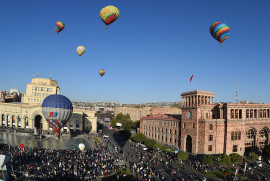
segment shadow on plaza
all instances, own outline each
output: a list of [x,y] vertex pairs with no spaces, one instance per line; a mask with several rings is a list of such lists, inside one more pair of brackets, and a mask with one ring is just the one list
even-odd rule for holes
[[131,133],[128,133],[122,130],[123,131],[114,132],[113,137],[116,142],[117,143],[119,148],[122,150],[125,145],[125,143],[126,145],[128,140],[130,136],[131,135],[127,135]]

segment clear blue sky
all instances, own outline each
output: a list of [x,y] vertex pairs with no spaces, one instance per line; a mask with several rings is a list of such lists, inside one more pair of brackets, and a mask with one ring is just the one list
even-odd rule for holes
[[[70,0],[13,0],[11,1],[2,1],[0,8],[0,59],[1,63],[0,80],[0,90],[8,90],[12,88],[18,88],[21,92],[26,92],[26,84],[31,81],[33,74],[40,73],[40,77],[49,78],[49,74],[53,73],[53,79],[57,80],[61,88],[60,93],[75,101],[109,101],[125,103],[138,103],[168,101],[181,101],[180,93],[196,89],[215,92],[215,101],[235,102],[235,96],[236,82],[238,85],[239,99],[263,103],[270,103],[269,91],[270,87],[269,81],[270,73],[269,69],[270,61],[269,55],[270,49],[269,37],[270,25],[269,0],[230,0],[226,1],[216,0],[135,0],[82,0],[78,1]],[[213,39],[209,32],[210,25],[218,21],[226,23],[230,28],[230,34],[221,47],[217,41]],[[108,5],[115,5],[121,12],[118,20],[109,26],[107,30],[99,15],[101,9]],[[65,29],[57,36],[53,26],[58,20],[65,23]],[[81,45],[86,46],[86,53],[79,58],[75,48]],[[105,69],[106,73],[101,79],[98,73],[99,69]],[[188,81],[192,74],[194,74],[193,84]]]

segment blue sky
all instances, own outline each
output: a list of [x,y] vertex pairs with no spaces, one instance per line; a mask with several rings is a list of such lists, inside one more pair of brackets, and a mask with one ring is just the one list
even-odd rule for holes
[[[31,81],[33,74],[39,73],[41,78],[49,78],[50,72],[58,82],[61,88],[60,93],[75,101],[109,101],[125,103],[138,103],[168,101],[181,101],[180,93],[196,89],[214,92],[216,93],[215,101],[235,102],[235,91],[237,82],[240,100],[247,100],[262,103],[270,103],[269,62],[270,42],[269,44],[270,15],[269,11],[270,1],[266,0],[255,1],[251,0],[231,0],[225,1],[203,0],[169,0],[165,1],[157,0],[82,0],[78,1],[64,0],[46,0],[41,1],[31,0],[14,0],[1,2],[0,11],[0,59],[1,63],[0,80],[0,90],[8,90],[12,88],[16,88],[25,93],[27,83]],[[230,34],[221,47],[217,41],[213,39],[209,32],[210,25],[218,21],[226,23],[230,28]],[[108,5],[115,5],[121,12],[118,20],[105,29],[105,25],[101,20],[99,14],[101,9]],[[58,21],[62,21],[66,25],[64,30],[57,36],[53,25]],[[79,59],[75,48],[81,45],[86,47],[86,52]],[[101,79],[98,73],[99,69],[105,69],[106,73]],[[194,75],[193,83],[188,82],[192,74]]]

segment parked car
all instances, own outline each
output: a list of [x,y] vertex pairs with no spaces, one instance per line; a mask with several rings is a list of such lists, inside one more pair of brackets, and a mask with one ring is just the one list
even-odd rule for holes
[[251,165],[247,165],[246,169],[248,170],[252,170],[252,166]]
[[251,165],[254,169],[258,167],[256,164],[253,164]]
[[105,135],[102,137],[108,138],[109,136],[110,135]]
[[256,161],[255,164],[257,167],[262,167],[262,165],[261,161]]
[[115,129],[111,130],[115,132],[117,130]]
[[102,130],[99,130],[99,134],[102,134],[103,133]]

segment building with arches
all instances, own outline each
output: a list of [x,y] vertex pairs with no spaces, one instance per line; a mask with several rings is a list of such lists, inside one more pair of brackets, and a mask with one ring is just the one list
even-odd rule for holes
[[[142,117],[140,123],[140,133],[145,134],[148,138],[155,139],[157,142],[170,145],[176,147],[178,143],[180,149],[194,154],[226,154],[237,153],[241,155],[245,152],[256,151],[254,152],[261,151],[266,144],[270,144],[270,104],[250,104],[228,103],[221,104],[214,103],[215,94],[211,92],[196,90],[182,93],[182,113],[178,128],[169,122],[177,121],[165,115]],[[166,141],[170,138],[170,134],[163,129],[172,130],[178,129],[176,131],[178,138],[174,134],[174,141],[177,140],[176,144],[171,144],[170,141]],[[162,142],[162,137],[166,139]]]
[[246,152],[253,151],[262,151],[264,145],[269,144],[270,119],[269,115],[270,109],[270,104],[248,104],[230,103],[218,104],[214,103],[214,93],[205,91],[196,90],[194,91],[186,92],[181,94],[182,98],[181,136],[181,149],[196,154],[217,154],[222,153],[227,154],[236,153],[243,155],[246,150]]
[[[57,85],[57,81],[49,79],[39,78],[33,78],[31,83],[27,85],[27,89],[26,94],[24,94],[22,98],[22,102],[10,102],[8,103],[0,102],[0,126],[2,127],[14,129],[20,128],[33,130],[35,128],[40,131],[48,131],[52,130],[42,114],[42,109],[41,105],[43,100],[48,96],[52,94],[59,93],[60,88]],[[71,130],[76,131],[84,131],[96,133],[97,131],[97,119],[95,116],[95,111],[89,111],[85,110],[73,109],[73,113],[72,116],[65,127],[60,130],[69,133]]]

